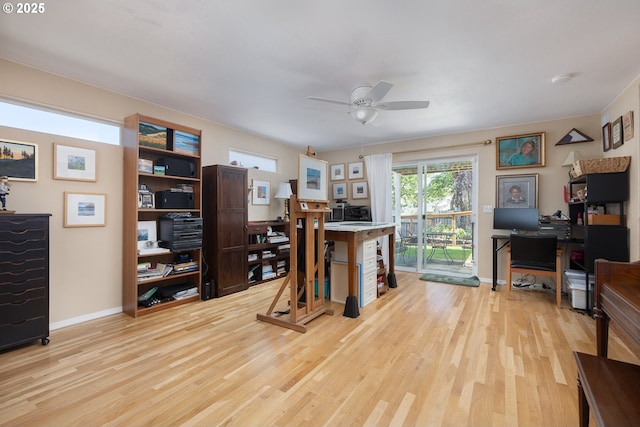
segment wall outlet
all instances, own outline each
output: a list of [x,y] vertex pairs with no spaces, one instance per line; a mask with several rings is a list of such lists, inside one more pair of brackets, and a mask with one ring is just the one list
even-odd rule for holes
[[483,208],[483,213],[493,213],[493,206],[491,205],[484,205]]

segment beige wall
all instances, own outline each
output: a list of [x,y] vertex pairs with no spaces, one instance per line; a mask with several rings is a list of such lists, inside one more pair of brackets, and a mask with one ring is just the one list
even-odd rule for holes
[[[122,148],[81,140],[0,127],[0,138],[37,143],[39,147],[39,178],[36,183],[12,182],[12,194],[8,197],[9,208],[22,213],[51,213],[51,323],[57,327],[121,310],[122,184]],[[589,116],[443,136],[318,154],[330,164],[356,162],[360,154],[393,153],[424,148],[443,147],[441,151],[393,155],[395,163],[411,159],[431,159],[461,155],[478,154],[479,186],[478,207],[495,204],[495,177],[500,174],[539,173],[540,211],[547,213],[560,209],[567,211],[562,190],[567,181],[567,168],[560,166],[570,150],[577,149],[588,157],[602,157],[600,115]],[[122,123],[125,116],[140,113],[203,130],[203,165],[229,162],[227,156],[229,147],[269,155],[278,159],[279,173],[249,170],[249,178],[270,181],[272,197],[279,183],[296,177],[299,149],[244,133],[119,94],[100,89],[12,63],[0,60],[0,98],[26,101]],[[452,145],[490,139],[495,142],[495,137],[546,131],[546,167],[499,171],[495,169],[495,145],[448,149]],[[618,149],[607,152],[607,156],[631,155],[635,158],[631,163],[631,199],[628,209],[631,232],[631,260],[639,259],[640,200],[637,196],[640,183],[637,161],[640,103],[640,81],[636,81],[602,114],[609,114],[610,120],[633,109],[636,130],[634,138]],[[52,142],[93,149],[97,152],[98,179],[96,183],[52,180]],[[63,191],[107,193],[107,226],[91,228],[63,228]],[[478,265],[480,277],[487,280],[491,277],[490,236],[492,232],[492,215],[479,213],[478,218]],[[283,203],[272,198],[271,206],[249,206],[249,220],[273,219],[283,213]],[[594,142],[556,146],[556,142],[574,127],[594,138]],[[365,204],[369,201],[360,199],[356,203]]]
[[[638,159],[638,120],[640,101],[640,81],[635,81],[602,115],[609,114],[611,121],[630,110],[634,110],[635,130],[634,138],[618,149],[603,153],[601,133],[601,115],[593,115],[456,134],[403,142],[375,145],[355,149],[318,153],[331,164],[357,162],[360,155],[387,153],[394,153],[393,161],[398,163],[412,160],[433,159],[464,155],[477,155],[478,159],[478,235],[476,240],[477,250],[478,276],[484,281],[490,281],[492,274],[491,236],[494,232],[492,225],[493,215],[482,213],[482,206],[495,204],[496,175],[539,173],[539,211],[545,215],[560,209],[566,214],[569,209],[564,201],[563,190],[568,181],[569,168],[561,166],[570,151],[577,150],[586,158],[595,158],[619,156],[633,156],[630,170],[631,198],[626,208],[629,216],[631,260],[640,259],[639,219],[640,211]],[[545,131],[546,143],[546,161],[544,167],[503,170],[496,170],[496,137],[524,134]],[[554,145],[574,127],[595,140],[590,142],[560,145]],[[454,149],[446,147],[492,139],[492,145],[477,145]],[[499,280],[504,281],[504,253],[499,256]],[[350,200],[354,204],[367,204],[368,200]],[[419,152],[420,148],[428,151]]]
[[[115,146],[4,127],[0,127],[0,138],[39,144],[38,182],[11,182],[12,193],[8,198],[8,208],[21,213],[51,213],[50,320],[54,328],[86,319],[121,311],[122,263],[122,221],[123,153],[122,146]],[[270,181],[272,197],[279,183],[297,177],[297,156],[302,150],[244,133],[135,99],[5,61],[0,60],[0,98],[28,102],[109,120],[121,124],[127,115],[139,113],[202,130],[202,165],[228,164],[228,148],[234,148],[275,157],[278,161],[278,174],[249,169],[249,183],[254,179]],[[63,191],[107,193],[107,227],[63,228]],[[96,150],[98,178],[96,183],[53,180],[53,142]],[[283,202],[272,198],[270,206],[249,206],[249,220],[274,219],[283,213]]]

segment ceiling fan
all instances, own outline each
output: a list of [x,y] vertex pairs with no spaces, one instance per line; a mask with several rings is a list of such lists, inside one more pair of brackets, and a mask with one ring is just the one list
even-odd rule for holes
[[393,86],[392,82],[380,81],[374,86],[365,86],[359,87],[353,90],[349,102],[311,96],[308,99],[324,102],[351,106],[350,112],[351,116],[364,125],[371,122],[377,117],[379,109],[390,110],[402,110],[427,108],[429,105],[429,101],[406,101],[380,102]]

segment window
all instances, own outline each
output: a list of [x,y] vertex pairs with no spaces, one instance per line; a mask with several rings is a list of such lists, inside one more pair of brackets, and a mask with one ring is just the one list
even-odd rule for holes
[[61,113],[57,113],[37,108],[0,101],[0,125],[9,127],[70,137],[115,145],[120,145],[121,139],[121,126],[93,119]]
[[230,148],[229,153],[229,164],[236,164],[248,168],[252,168],[272,172],[277,172],[277,160],[273,158],[257,154],[238,151]]

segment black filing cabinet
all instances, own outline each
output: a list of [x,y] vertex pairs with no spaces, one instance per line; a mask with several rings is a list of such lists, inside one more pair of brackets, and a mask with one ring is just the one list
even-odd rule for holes
[[49,214],[0,214],[0,350],[40,339],[43,345],[49,343]]

